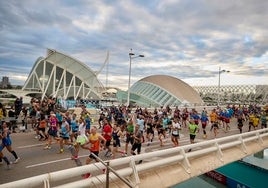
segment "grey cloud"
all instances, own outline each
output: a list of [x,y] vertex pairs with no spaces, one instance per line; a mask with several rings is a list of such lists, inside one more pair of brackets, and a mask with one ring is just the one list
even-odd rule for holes
[[45,48],[53,48],[75,57],[88,65],[94,70],[99,70],[105,58],[105,51],[110,50],[110,64],[109,71],[111,76],[123,76],[121,82],[127,84],[129,60],[128,53],[131,47],[135,53],[145,55],[143,62],[174,62],[178,67],[159,66],[153,70],[147,67],[133,69],[133,77],[141,78],[146,75],[155,74],[167,74],[182,78],[205,78],[217,75],[217,70],[213,71],[202,70],[202,66],[219,65],[236,70],[233,74],[266,75],[268,74],[260,68],[255,68],[253,72],[247,73],[253,66],[249,66],[247,60],[256,57],[261,57],[267,53],[268,41],[267,35],[268,25],[265,21],[268,17],[267,7],[268,1],[237,1],[224,2],[216,0],[186,1],[113,1],[86,1],[82,0],[74,1],[56,1],[48,0],[44,2],[30,0],[26,1],[10,1],[0,1],[0,37],[1,43],[0,56],[6,59],[0,59],[0,67],[4,61],[22,62],[29,67],[40,56],[45,56]]

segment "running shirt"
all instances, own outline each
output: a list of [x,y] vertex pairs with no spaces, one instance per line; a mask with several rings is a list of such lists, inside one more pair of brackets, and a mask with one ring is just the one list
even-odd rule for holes
[[72,119],[71,122],[71,128],[72,132],[77,132],[78,130],[78,126],[76,122],[76,119]]
[[162,122],[163,126],[164,129],[168,128],[169,119],[167,118],[163,118]]
[[53,117],[50,117],[50,125],[52,130],[57,130],[57,118],[55,116],[51,116]]
[[212,112],[210,115],[210,120],[211,122],[215,122],[217,118],[217,116],[216,112]]
[[120,144],[120,136],[118,135],[119,131],[120,130],[113,130],[112,135],[112,136],[114,143],[117,143],[119,141]]
[[142,131],[144,130],[144,119],[137,119],[137,123],[139,126],[139,130]]
[[85,136],[86,134],[86,127],[83,122],[79,124],[78,131],[79,131],[81,136]]
[[258,117],[254,117],[253,119],[253,123],[254,127],[257,127],[259,123],[259,118]]
[[67,127],[68,126],[70,125],[67,123],[67,121],[63,122],[65,123],[62,123],[61,127],[62,135],[63,138],[69,138],[69,133]]
[[10,146],[12,143],[10,136],[10,131],[9,130],[5,131],[2,135],[3,136],[2,139],[2,145],[5,146]]
[[58,122],[62,122],[63,117],[62,116],[60,113],[56,112],[56,117],[58,120]]
[[103,132],[103,137],[107,140],[111,140],[112,136],[112,128],[109,124],[105,124],[107,125],[104,125]]
[[134,142],[134,143],[138,144],[142,144],[141,143],[142,134],[140,130],[138,130],[135,134],[136,139],[135,137]]
[[90,151],[93,152],[98,152],[100,148],[100,145],[99,134],[97,133],[93,134],[90,134],[89,139],[90,144],[91,142],[91,146]]
[[198,125],[194,124],[189,124],[189,127],[190,135],[196,135],[196,132],[198,128]]
[[127,128],[126,132],[127,130],[127,134],[133,134],[134,132],[134,126],[132,124],[128,124]]
[[262,115],[260,119],[261,119],[261,124],[263,125],[267,124],[267,117],[264,115]]
[[206,126],[208,121],[208,120],[207,116],[201,116],[201,119],[200,120],[202,125]]
[[149,131],[153,131],[153,124],[151,123],[147,123],[146,126],[146,130]]
[[180,126],[179,122],[177,122],[175,123],[174,121],[173,126],[174,130],[173,128],[172,133],[174,135],[179,135],[179,129],[181,128],[181,124]]

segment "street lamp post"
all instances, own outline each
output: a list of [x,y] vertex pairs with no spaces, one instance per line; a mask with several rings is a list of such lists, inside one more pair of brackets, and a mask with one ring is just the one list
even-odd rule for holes
[[224,72],[228,73],[231,71],[227,70],[221,70],[221,67],[219,67],[218,76],[218,80],[219,78],[218,83],[218,89],[217,102],[217,106],[221,105],[220,104],[220,84],[221,78],[220,80],[221,76],[221,73],[225,73]]
[[129,53],[129,60],[130,58],[129,65],[129,73],[128,88],[127,103],[127,108],[130,104],[130,88],[131,74],[131,69],[132,59],[140,57],[144,57],[144,55],[136,55],[133,53],[132,52],[132,48],[131,51]]

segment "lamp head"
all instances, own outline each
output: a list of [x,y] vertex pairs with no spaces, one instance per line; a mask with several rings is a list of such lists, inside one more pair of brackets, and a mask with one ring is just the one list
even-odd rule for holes
[[139,57],[146,57],[143,55],[139,55]]
[[135,54],[131,52],[130,51],[129,56],[134,56]]

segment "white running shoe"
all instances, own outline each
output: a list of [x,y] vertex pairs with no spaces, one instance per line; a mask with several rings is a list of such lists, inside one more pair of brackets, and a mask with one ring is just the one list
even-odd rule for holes
[[16,160],[15,158],[15,161],[13,163],[15,164],[19,162],[20,158],[19,156]]

